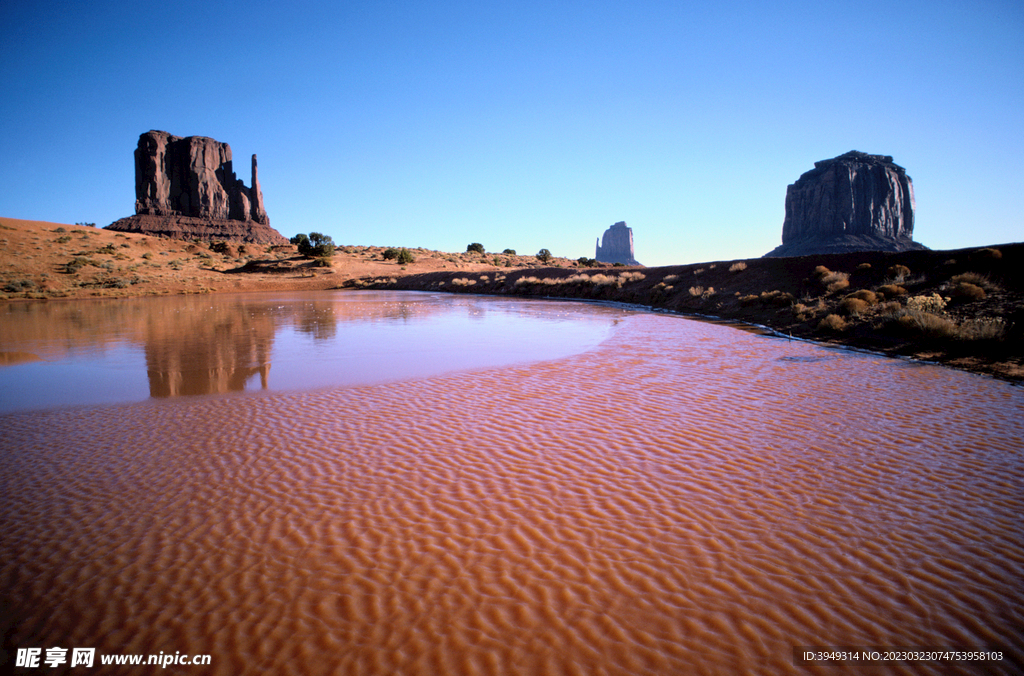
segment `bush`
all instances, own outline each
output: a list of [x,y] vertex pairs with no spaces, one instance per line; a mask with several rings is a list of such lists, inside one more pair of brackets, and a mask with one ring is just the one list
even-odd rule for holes
[[327,258],[333,256],[335,245],[331,237],[317,232],[310,232],[308,240],[308,250],[303,250],[304,247],[300,243],[299,250],[304,255],[317,258]]
[[1000,250],[995,248],[986,247],[978,250],[975,254],[975,257],[982,259],[986,258],[995,260],[1003,258]]
[[467,246],[466,253],[473,252],[484,254],[485,252],[484,246],[480,243],[472,243]]
[[813,275],[818,278],[821,279],[832,273],[828,268],[822,265],[818,265],[814,270]]
[[390,260],[397,259],[400,252],[397,248],[389,247],[383,251],[382,256],[384,260]]
[[958,282],[950,291],[950,296],[955,299],[967,302],[984,299],[987,296],[985,290],[980,286],[967,282]]
[[4,291],[13,293],[30,290],[36,287],[36,285],[34,281],[27,279],[22,279],[20,280],[14,280],[7,282],[4,288]]
[[747,264],[744,262],[736,262],[731,265],[728,272],[739,272],[744,270],[747,268]]
[[968,272],[953,276],[950,280],[953,284],[967,283],[978,286],[987,292],[991,292],[1000,290],[999,285],[991,281],[988,276],[973,272]]
[[415,262],[415,258],[406,248],[402,248],[398,253],[396,259],[398,264],[407,264]]
[[845,296],[848,299],[858,299],[865,302],[868,305],[874,305],[878,300],[875,292],[868,290],[859,290]]
[[305,234],[301,233],[296,235],[289,239],[291,244],[296,245],[300,245],[304,241],[308,242],[309,237]]
[[516,250],[509,248],[505,248],[502,253],[505,255],[516,255]]
[[907,290],[901,286],[893,284],[889,284],[878,287],[877,291],[882,294],[886,298],[892,298],[907,294]]
[[869,305],[867,302],[859,298],[847,297],[840,302],[840,308],[845,314],[853,316],[858,315],[867,309]]
[[553,257],[550,251],[545,248],[543,248],[537,253],[536,258],[542,262],[546,263],[550,261]]
[[847,323],[841,316],[834,314],[829,314],[820,321],[817,327],[819,331],[826,331],[839,332],[844,331],[847,327]]
[[910,269],[906,266],[901,264],[897,264],[888,268],[887,275],[897,283],[903,282],[911,273]]
[[580,267],[594,267],[598,265],[596,259],[584,257],[580,257],[577,262]]

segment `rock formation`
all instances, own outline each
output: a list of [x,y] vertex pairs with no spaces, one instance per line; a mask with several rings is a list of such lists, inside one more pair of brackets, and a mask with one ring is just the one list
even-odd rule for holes
[[275,230],[270,227],[258,178],[256,154],[252,156],[251,167],[252,188],[246,186],[233,172],[231,146],[205,137],[194,136],[182,138],[160,131],[150,131],[141,135],[135,153],[136,194],[136,215],[111,224],[108,229],[182,238],[213,240],[236,240],[260,243],[287,243],[285,239]]
[[604,232],[602,246],[602,238],[597,239],[595,261],[606,263],[619,263],[631,266],[641,265],[634,257],[633,236],[631,228],[627,227],[626,222],[617,222]]
[[776,257],[848,252],[864,250],[901,251],[927,248],[912,240],[915,204],[912,183],[904,168],[894,164],[891,156],[871,155],[856,151],[851,151],[836,158],[815,162],[815,168],[805,173],[787,189],[782,245],[765,255]]

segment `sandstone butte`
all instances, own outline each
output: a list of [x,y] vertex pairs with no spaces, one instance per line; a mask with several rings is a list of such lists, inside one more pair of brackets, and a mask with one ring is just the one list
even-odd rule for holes
[[603,238],[598,238],[596,246],[595,260],[602,263],[617,263],[629,266],[640,266],[639,262],[635,259],[632,229],[628,227],[624,221],[620,221],[609,227],[604,233]]
[[256,154],[251,159],[251,187],[246,187],[233,171],[231,146],[210,138],[198,136],[178,137],[163,131],[151,131],[141,134],[134,154],[136,191],[135,215],[119,220],[106,227],[111,230],[194,240],[244,242],[266,244],[283,244],[288,241],[270,226],[259,181]]
[[892,156],[872,155],[855,150],[834,158],[815,162],[813,169],[805,173],[787,189],[781,245],[765,255],[769,257],[787,257],[859,251],[883,251],[894,252],[925,249],[923,245],[913,241],[915,202],[912,182],[904,168],[894,163]]

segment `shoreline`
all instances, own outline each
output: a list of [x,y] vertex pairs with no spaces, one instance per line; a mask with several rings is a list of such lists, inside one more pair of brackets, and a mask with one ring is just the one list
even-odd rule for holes
[[85,226],[0,218],[0,302],[15,303],[233,292],[343,290],[405,290],[612,302],[697,319],[719,320],[830,346],[851,348],[984,374],[1019,384],[1024,383],[1024,242],[944,251],[864,252],[783,258],[761,258],[645,268],[602,265],[587,267],[561,257],[542,264],[535,256],[442,252],[413,247],[414,261],[403,264],[384,258],[385,246],[339,246],[325,263],[299,255],[295,246],[197,242],[117,232]]

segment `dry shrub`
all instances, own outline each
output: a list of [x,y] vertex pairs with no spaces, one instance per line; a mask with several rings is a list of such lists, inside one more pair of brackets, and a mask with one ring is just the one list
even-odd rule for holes
[[820,283],[830,292],[834,292],[842,290],[849,286],[849,274],[844,272],[833,272],[822,266],[818,266],[815,270],[815,275],[818,276]]
[[966,283],[978,286],[987,292],[992,292],[1000,290],[999,285],[995,283],[986,275],[973,272],[967,272],[951,277],[950,282],[954,284]]
[[877,288],[877,291],[882,294],[886,298],[894,298],[898,296],[906,295],[907,291],[904,287],[893,284],[887,284]]
[[920,334],[926,337],[938,339],[950,339],[955,337],[957,333],[957,324],[951,320],[931,312],[911,309],[904,312],[898,319],[900,326],[912,332]]
[[870,306],[867,302],[859,298],[847,297],[840,302],[840,309],[846,314],[852,316],[858,315],[865,311]]
[[958,333],[957,338],[961,340],[974,341],[1002,340],[1005,336],[1006,327],[1003,318],[993,318],[971,319],[967,320],[958,327]]
[[981,287],[971,283],[965,282],[960,282],[950,289],[950,296],[954,299],[967,302],[984,299],[986,296],[985,290]]
[[[844,290],[849,287],[849,283],[847,279],[836,279],[835,281],[828,283],[827,287],[827,291],[832,292],[832,293]],[[832,273],[835,274],[847,274],[845,273]]]
[[869,305],[874,305],[878,300],[876,293],[869,290],[859,290],[847,295],[846,298],[858,299],[863,301]]
[[839,332],[844,331],[847,327],[847,322],[841,316],[834,314],[829,314],[819,322],[817,329],[820,331],[826,331]]
[[[759,296],[755,294],[743,296],[739,298],[740,306],[748,306],[753,304],[759,302],[760,298]],[[693,287],[691,287],[691,295],[693,291]]]
[[897,283],[904,281],[911,273],[910,269],[906,266],[901,264],[897,264],[888,268],[887,275]]
[[1002,254],[1000,250],[995,248],[987,247],[974,252],[975,257],[997,260],[1002,258]]
[[871,269],[872,265],[870,263],[864,262],[855,267],[857,271],[862,271]]
[[644,280],[646,276],[644,273],[636,271],[627,271],[619,275],[619,282],[620,287],[624,283],[636,282]]
[[729,271],[734,273],[742,271],[747,268],[747,264],[744,262],[736,262],[730,266]]
[[791,306],[795,300],[794,296],[791,293],[774,290],[769,292],[762,292],[759,297],[760,301],[764,304],[768,304],[780,306]]
[[936,292],[928,296],[924,295],[912,297],[907,300],[907,308],[911,311],[923,312],[928,313],[940,312],[944,310],[946,305],[946,299],[940,296]]
[[708,298],[716,293],[714,287],[709,287],[705,288],[701,286],[689,287],[689,295],[696,297],[701,297],[703,300]]
[[663,280],[663,282],[668,283],[672,283],[678,280],[679,279],[678,275],[673,274],[666,276]]
[[814,269],[813,274],[816,277],[820,279],[832,273],[828,268],[822,265],[819,265]]

